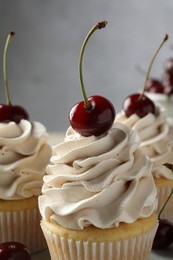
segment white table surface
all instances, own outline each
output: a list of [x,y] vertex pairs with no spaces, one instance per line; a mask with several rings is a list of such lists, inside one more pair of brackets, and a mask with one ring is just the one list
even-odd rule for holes
[[[173,246],[172,248],[165,250],[158,251],[156,252],[152,252],[150,257],[149,260],[173,260]],[[60,132],[62,133],[51,132],[49,138],[49,142],[51,145],[55,145],[63,141],[65,134],[66,133]],[[48,250],[41,252],[32,256],[32,260],[50,260],[50,256]]]
[[[149,260],[172,260],[173,258],[173,251],[172,249],[169,249],[165,250],[156,252],[152,252],[150,257]],[[43,251],[39,253],[35,254],[32,256],[32,260],[49,260],[51,259],[49,254],[48,250],[44,250],[46,251]],[[140,259],[135,259],[138,260]]]

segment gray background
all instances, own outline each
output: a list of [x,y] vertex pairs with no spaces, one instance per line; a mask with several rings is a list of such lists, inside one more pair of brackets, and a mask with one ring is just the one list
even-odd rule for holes
[[[78,75],[78,60],[80,48],[85,36],[94,24],[104,19],[108,21],[107,27],[101,31],[97,31],[90,40],[85,53],[83,66],[85,87],[88,96],[98,94],[109,98],[115,106],[117,113],[121,110],[122,102],[127,95],[142,88],[144,83],[144,76],[137,72],[136,66],[140,65],[145,71],[153,54],[165,34],[169,33],[169,40],[159,54],[152,70],[152,76],[160,77],[163,70],[163,63],[168,57],[173,56],[173,51],[170,47],[173,43],[173,0],[167,0],[128,0],[56,0],[0,0],[0,57],[2,61],[4,44],[9,31],[14,30],[16,34],[9,47],[8,60],[8,77],[12,103],[25,106],[29,113],[31,120],[41,121],[47,127],[48,131],[65,131],[69,124],[68,116],[69,111],[74,104],[82,100]],[[2,68],[2,62],[0,64],[0,103],[5,102]]]

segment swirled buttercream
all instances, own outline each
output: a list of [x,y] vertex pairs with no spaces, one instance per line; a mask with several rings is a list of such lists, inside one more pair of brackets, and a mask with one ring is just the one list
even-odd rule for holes
[[173,151],[173,144],[170,140],[169,136],[170,128],[164,110],[158,107],[159,111],[159,115],[155,116],[154,114],[148,113],[145,117],[141,118],[134,114],[127,118],[124,112],[119,113],[116,118],[116,122],[120,122],[137,131],[138,134],[141,140],[141,147],[145,153],[149,156],[153,164],[152,171],[154,177],[158,178],[163,177],[167,179],[173,179],[173,176],[171,170],[167,168],[164,164],[168,163],[172,163]]
[[51,154],[51,148],[48,144],[48,136],[45,128],[41,123],[35,122],[30,122],[26,120],[21,120],[19,124],[14,123],[16,122],[2,123],[0,125],[0,199],[9,200],[13,200],[27,198],[34,196],[38,196],[40,194],[46,167],[49,162]]
[[145,155],[143,151],[138,148],[140,141],[138,136],[135,131],[122,124],[116,123],[114,126],[106,135],[98,137],[93,136],[87,137],[82,137],[70,127],[67,131],[65,141],[58,145],[53,147],[53,154],[51,160],[52,164],[47,165],[47,175],[44,176],[44,182],[42,190],[42,194],[39,198],[39,207],[43,218],[59,224],[67,228],[79,230],[91,225],[101,228],[110,228],[116,226],[121,222],[131,223],[135,221],[139,218],[145,218],[152,214],[155,210],[157,201],[156,196],[156,189],[151,172],[151,162]]

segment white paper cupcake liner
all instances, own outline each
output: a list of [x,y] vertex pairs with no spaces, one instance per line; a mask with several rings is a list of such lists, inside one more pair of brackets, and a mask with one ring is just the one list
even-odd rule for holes
[[152,230],[147,233],[143,234],[144,235],[134,237],[127,240],[108,242],[93,242],[77,241],[73,239],[69,239],[61,237],[57,234],[53,234],[42,225],[42,229],[46,239],[51,257],[51,260],[139,260],[137,259],[144,260],[148,260],[151,250],[153,241],[157,228],[157,227],[153,228]]
[[29,209],[18,211],[16,211],[0,212],[0,243],[9,241],[13,241],[20,242],[26,245],[29,249],[31,253],[34,253],[42,250],[48,247],[47,246],[47,245],[42,231],[40,227],[40,214],[38,209],[36,208],[32,208],[34,209]]
[[[157,212],[158,214],[160,210],[164,203],[168,197],[172,189],[171,185],[170,187],[167,186],[163,187],[157,187],[158,193],[158,203]],[[173,222],[173,196],[172,197],[169,201],[161,215],[162,220],[164,218],[172,222]]]

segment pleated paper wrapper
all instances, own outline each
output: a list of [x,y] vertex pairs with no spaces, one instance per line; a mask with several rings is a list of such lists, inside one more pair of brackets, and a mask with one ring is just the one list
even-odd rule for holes
[[73,239],[69,239],[61,237],[57,234],[52,233],[41,224],[42,229],[45,236],[51,257],[51,260],[136,260],[140,259],[141,260],[145,260],[149,259],[149,257],[151,250],[153,241],[157,228],[158,227],[154,227],[151,231],[140,236],[133,237],[127,240],[108,242],[92,242],[78,241]]
[[38,209],[36,208],[31,208],[33,209],[29,209],[18,211],[17,211],[0,212],[0,243],[9,241],[13,241],[22,243],[27,246],[31,253],[39,252],[40,251],[47,248],[46,240],[45,239],[42,231],[40,227],[40,214]]

